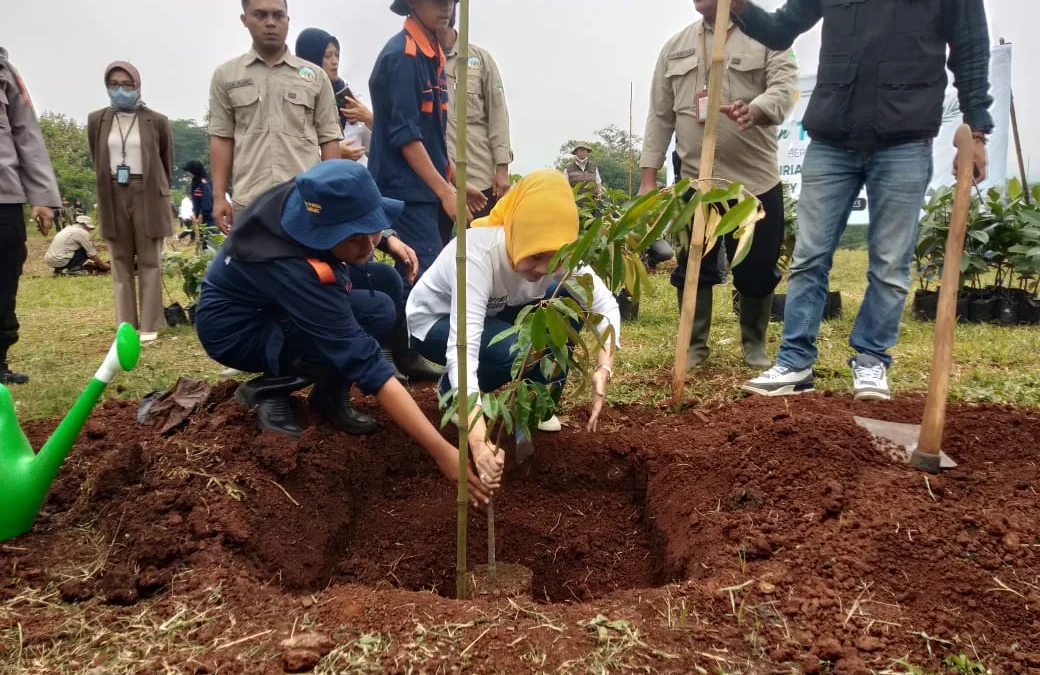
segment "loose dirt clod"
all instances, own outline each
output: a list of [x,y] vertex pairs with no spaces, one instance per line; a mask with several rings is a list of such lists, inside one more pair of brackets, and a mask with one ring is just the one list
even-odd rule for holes
[[500,598],[531,597],[532,591],[533,571],[521,565],[502,563],[496,563],[493,571],[488,565],[482,565],[469,572],[469,586],[471,597],[476,598]]

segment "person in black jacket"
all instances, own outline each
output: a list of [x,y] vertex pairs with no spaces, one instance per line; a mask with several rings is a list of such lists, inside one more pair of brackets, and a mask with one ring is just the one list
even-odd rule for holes
[[[868,286],[850,338],[854,396],[860,400],[890,399],[887,371],[893,362],[889,350],[896,343],[910,280],[910,266],[916,243],[917,223],[932,173],[932,144],[941,127],[947,78],[946,65],[953,72],[963,118],[975,137],[975,178],[983,181],[986,171],[986,137],[993,127],[988,79],[990,48],[984,0],[831,2],[789,0],[772,15],[746,0],[733,0],[730,8],[745,34],[775,50],[789,49],[795,38],[822,20],[822,37],[817,82],[801,124],[812,140],[804,158],[798,212],[799,230],[790,271],[782,343],[774,366],[742,385],[746,392],[771,396],[812,391],[817,336],[828,293],[828,278],[835,251],[857,196],[866,185],[870,209]],[[739,102],[726,110],[741,126],[753,122],[753,106]]]

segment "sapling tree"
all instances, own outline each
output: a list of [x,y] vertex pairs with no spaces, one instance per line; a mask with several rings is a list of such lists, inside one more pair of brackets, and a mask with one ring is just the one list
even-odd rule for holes
[[[651,285],[640,256],[651,244],[661,238],[685,232],[697,208],[713,206],[709,232],[711,241],[731,233],[739,239],[733,265],[739,265],[747,253],[760,206],[757,200],[737,184],[726,183],[706,191],[690,191],[691,183],[687,178],[672,188],[655,191],[622,204],[619,208],[597,212],[583,209],[578,239],[557,252],[550,266],[559,281],[550,296],[521,310],[512,326],[492,339],[491,344],[514,337],[512,379],[497,391],[480,393],[479,401],[485,420],[488,440],[498,447],[503,435],[518,432],[529,439],[539,423],[553,415],[565,378],[580,396],[589,390],[598,352],[615,337],[603,316],[592,311],[593,282],[589,269],[601,276],[612,291],[625,287],[636,296]],[[465,390],[466,356],[464,346],[465,283],[461,277],[458,282],[459,387],[446,393],[440,401],[443,412],[442,427],[458,414],[460,444],[466,444],[468,412],[478,404],[477,393],[464,398],[455,394]],[[493,510],[489,508],[489,569],[494,572]],[[466,260],[460,246],[460,277]],[[537,371],[543,376],[537,382],[527,374]]]

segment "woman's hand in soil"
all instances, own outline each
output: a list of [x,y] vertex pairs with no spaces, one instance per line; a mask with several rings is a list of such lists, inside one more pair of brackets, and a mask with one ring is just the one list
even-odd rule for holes
[[[484,484],[472,469],[468,469],[469,502],[471,506],[478,507],[483,504],[487,504],[494,488]],[[448,479],[457,484],[459,476],[459,457],[457,448],[452,448],[454,452],[435,455],[436,462],[441,471]]]
[[490,489],[496,489],[500,487],[501,479],[504,469],[505,452],[489,442],[481,440],[473,445],[473,456],[480,480]]
[[592,376],[592,401],[589,420],[586,426],[586,431],[591,432],[596,432],[598,425],[598,419],[602,411],[606,396],[606,390],[610,375],[608,371],[604,368],[598,368]]

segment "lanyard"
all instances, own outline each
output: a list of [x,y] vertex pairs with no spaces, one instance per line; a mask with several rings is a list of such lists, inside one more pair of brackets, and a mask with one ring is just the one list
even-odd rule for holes
[[124,135],[120,119],[120,115],[117,111],[115,115],[121,142],[122,164],[126,165],[126,147],[127,141],[133,129],[138,117],[138,113],[135,112],[130,125],[127,130],[126,134]]
[[[707,49],[706,38],[706,24],[702,22],[700,33],[702,49],[701,52],[701,59],[704,63],[704,68],[705,78],[703,90],[707,92],[711,63],[711,59]],[[730,25],[726,33],[724,40],[724,46],[728,40],[733,33],[736,27],[735,25]]]

